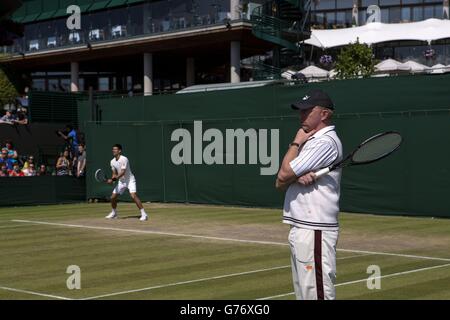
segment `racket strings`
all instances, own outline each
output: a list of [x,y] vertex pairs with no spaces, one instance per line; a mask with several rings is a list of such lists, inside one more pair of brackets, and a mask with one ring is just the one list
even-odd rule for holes
[[377,137],[366,142],[354,153],[352,157],[352,161],[356,163],[362,163],[374,161],[387,155],[396,150],[400,145],[402,140],[401,136],[397,133],[389,133]]

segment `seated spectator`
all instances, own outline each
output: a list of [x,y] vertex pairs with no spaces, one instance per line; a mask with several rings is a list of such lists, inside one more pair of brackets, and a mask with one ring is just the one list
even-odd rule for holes
[[9,175],[9,174],[6,164],[2,163],[1,165],[0,163],[0,177],[8,177]]
[[4,165],[3,164],[6,166],[7,170],[12,170],[13,168],[13,163],[12,159],[8,157],[8,153],[7,149],[2,149],[0,156],[0,165]]
[[8,157],[9,157],[16,160],[16,162],[18,158],[18,154],[17,152],[14,148],[13,144],[11,140],[6,140],[5,145],[6,146],[2,148],[5,149],[6,149],[8,153]]
[[12,121],[14,122],[12,123],[19,124],[25,125],[29,123],[28,122],[27,109],[22,107],[23,108],[19,108],[16,114],[17,119]]
[[69,175],[70,169],[69,152],[70,151],[66,150],[64,152],[60,154],[60,156],[57,161],[56,168],[56,175],[59,176],[64,176]]
[[19,164],[19,161],[16,159],[14,157],[12,153],[8,153],[8,158],[10,162],[11,162],[14,167],[15,164]]
[[6,114],[0,118],[0,123],[13,124],[16,119],[15,118],[11,111],[6,111]]
[[9,176],[12,177],[21,177],[25,176],[23,172],[21,171],[18,163],[15,163],[13,168],[14,169],[9,171]]
[[44,176],[48,175],[47,169],[45,165],[43,164],[41,164],[39,168],[39,171],[37,172],[37,176]]
[[31,163],[27,166],[29,167],[22,170],[22,172],[23,172],[25,176],[36,176],[37,174],[36,169],[35,171],[35,167],[33,163]]
[[34,164],[34,158],[33,156],[29,156],[25,162],[24,161],[23,169],[29,168],[27,167],[31,164],[35,165]]

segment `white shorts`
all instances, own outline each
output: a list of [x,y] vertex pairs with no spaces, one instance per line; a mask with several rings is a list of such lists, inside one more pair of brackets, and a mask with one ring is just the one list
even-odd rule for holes
[[330,231],[312,230],[294,227],[291,227],[289,235],[289,242],[291,250],[291,259],[293,282],[295,292],[297,300],[334,300],[336,297],[335,291],[336,273],[336,248],[338,237],[338,231]]
[[116,186],[113,191],[113,194],[118,194],[122,195],[125,191],[127,189],[128,189],[130,193],[136,193],[137,190],[136,185],[136,180],[134,179],[130,179],[129,181],[125,181],[123,182],[119,180]]

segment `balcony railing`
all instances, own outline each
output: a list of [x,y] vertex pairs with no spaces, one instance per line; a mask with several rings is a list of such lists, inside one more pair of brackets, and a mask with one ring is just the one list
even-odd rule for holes
[[[162,14],[163,9],[154,7],[164,5],[165,1],[153,4],[149,3],[141,4],[130,7],[119,8],[101,12],[93,13],[81,17],[82,30],[69,31],[66,26],[66,18],[37,22],[25,25],[25,36],[15,41],[14,45],[3,48],[2,52],[15,55],[19,54],[23,55],[40,51],[55,50],[83,45],[88,47],[93,44],[118,40],[137,38],[145,36],[177,32],[182,30],[197,29],[227,24],[230,20],[229,6],[223,5],[211,4],[219,1],[202,0],[208,4],[202,10],[191,10],[175,8],[168,9]],[[249,14],[242,12],[240,20],[249,20]],[[229,0],[222,0],[225,5]]]

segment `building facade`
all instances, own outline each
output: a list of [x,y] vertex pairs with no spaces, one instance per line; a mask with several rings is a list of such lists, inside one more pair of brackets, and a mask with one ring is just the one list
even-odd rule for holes
[[330,29],[335,28],[350,27],[354,25],[364,25],[367,21],[367,17],[371,14],[366,11],[370,6],[377,5],[380,9],[380,18],[382,23],[402,23],[426,20],[426,19],[433,18],[441,19],[448,18],[448,0],[322,0],[314,2],[312,10],[313,15],[312,22],[313,29]]
[[147,94],[177,90],[196,83],[237,82],[251,78],[244,70],[240,70],[240,61],[246,57],[272,50],[273,45],[253,36],[249,12],[258,4],[258,0],[244,5],[237,0],[167,0],[161,1],[139,0],[23,0],[23,6],[13,14],[13,20],[25,25],[24,37],[16,40],[13,46],[3,47],[3,53],[8,55],[6,61],[25,74],[31,76],[33,89],[55,91],[85,91],[90,87],[99,91],[140,92]]
[[[301,47],[297,45],[302,39],[308,38],[310,29],[351,27],[374,21],[397,23],[425,20],[429,18],[448,19],[448,0],[224,0],[22,0],[23,4],[13,15],[11,19],[24,25],[24,37],[16,40],[12,46],[4,47],[5,61],[27,78],[34,90],[53,91],[86,91],[90,88],[99,91],[133,94],[142,93],[147,95],[173,92],[192,85],[225,82],[235,82],[279,77],[282,68],[307,64],[317,60],[325,53],[307,46]],[[424,52],[430,48],[427,44],[403,41],[375,46],[374,51],[377,58],[391,57],[399,60],[412,59],[427,64],[440,63],[449,64],[450,43],[447,39],[432,44],[434,57],[425,56]],[[324,52],[336,56],[339,49]]]
[[[313,3],[311,10],[311,28],[316,29],[327,29],[348,28],[354,26],[360,26],[372,21],[378,21],[384,23],[404,23],[421,21],[432,18],[441,19],[449,19],[449,0],[320,0]],[[384,43],[373,46],[375,57],[381,60],[387,58],[392,58],[400,61],[413,60],[426,65],[431,66],[439,63],[445,65],[450,64],[450,39],[443,39],[430,44],[411,41],[399,41],[388,43]],[[313,61],[318,62],[320,57],[324,52],[319,51],[313,54]],[[327,50],[326,54],[337,55],[339,49]],[[377,10],[377,19],[372,18]]]

